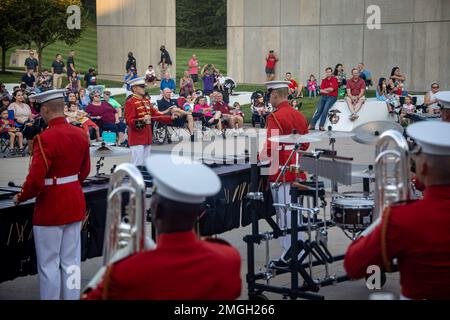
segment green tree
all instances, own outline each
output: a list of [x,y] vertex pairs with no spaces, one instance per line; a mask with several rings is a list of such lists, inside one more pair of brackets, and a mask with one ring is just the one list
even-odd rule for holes
[[[81,0],[28,0],[26,1],[19,1],[22,6],[21,12],[23,13],[22,20],[24,21],[26,33],[23,34],[23,41],[35,44],[37,48],[39,64],[39,68],[41,67],[42,55],[44,49],[57,41],[63,41],[68,45],[72,45],[78,42],[88,22],[88,14]],[[72,5],[79,6],[81,15],[80,25],[80,29],[70,29],[67,24],[70,15],[67,12],[67,8]]]
[[7,51],[17,45],[24,43],[21,37],[21,33],[23,33],[23,25],[22,21],[19,17],[18,13],[20,12],[20,1],[12,0],[2,0],[2,4],[0,6],[0,46],[2,50],[2,56],[1,69],[4,73],[6,69],[6,55]]
[[227,5],[226,0],[176,0],[177,19],[177,46],[182,47],[226,47],[226,11]]

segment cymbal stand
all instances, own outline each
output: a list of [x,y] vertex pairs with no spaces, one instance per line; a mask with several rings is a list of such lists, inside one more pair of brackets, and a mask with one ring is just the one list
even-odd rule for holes
[[[275,196],[274,203],[279,203],[278,194],[279,188],[286,182],[285,177],[286,172],[289,167],[289,164],[295,154],[298,160],[298,156],[297,152],[300,148],[301,144],[297,142],[294,146],[294,147],[287,160],[281,168],[281,170],[277,177],[275,181],[271,186],[272,189],[275,190]],[[285,226],[285,231],[287,228],[287,216],[286,218],[287,213],[285,209],[284,211],[284,221],[283,225]],[[287,200],[286,190],[284,187],[283,192],[284,190],[284,199],[285,205]],[[279,217],[277,222],[279,223],[281,219],[281,217]],[[283,182],[280,182],[281,179],[283,179]]]
[[[325,151],[322,150],[316,150],[311,152],[314,158],[315,164],[314,181],[315,179],[315,207],[319,209],[319,162],[321,154]],[[316,241],[320,244],[327,250],[327,237],[328,233],[327,228],[328,230],[326,215],[326,206],[323,209],[323,215],[324,227],[316,231]],[[329,279],[329,270],[328,261],[324,258],[325,274],[325,279]],[[310,257],[309,256],[311,262],[311,255]],[[333,144],[333,150],[334,146]],[[334,149],[333,153],[334,154]]]

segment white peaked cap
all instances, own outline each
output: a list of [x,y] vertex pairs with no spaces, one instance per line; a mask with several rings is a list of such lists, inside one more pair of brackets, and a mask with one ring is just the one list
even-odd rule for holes
[[218,193],[221,187],[221,181],[215,172],[205,165],[187,158],[169,154],[167,155],[154,155],[146,159],[146,167],[148,171],[153,178],[153,182],[156,187],[156,193],[168,199],[182,203],[195,204],[200,204],[204,202],[208,196],[212,196]]

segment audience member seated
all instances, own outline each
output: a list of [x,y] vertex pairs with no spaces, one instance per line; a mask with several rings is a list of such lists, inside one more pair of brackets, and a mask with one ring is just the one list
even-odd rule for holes
[[215,99],[215,103],[213,104],[213,108],[216,112],[220,112],[222,116],[222,119],[228,123],[228,127],[237,133],[241,134],[245,132],[243,128],[244,124],[244,118],[237,114],[232,114],[231,110],[227,104],[223,100],[223,95],[219,92],[214,93]]
[[88,105],[89,105],[91,101],[90,97],[85,88],[81,88],[79,92],[79,100],[80,108],[84,110],[85,110]]
[[74,124],[78,122],[86,133],[90,141],[91,134],[91,130],[95,132],[96,141],[101,141],[100,132],[99,128],[90,118],[89,120],[88,114],[84,111],[79,109],[76,103],[70,101],[67,107],[67,110],[65,110],[65,114],[68,122]]
[[365,86],[367,91],[373,84],[371,72],[365,69],[365,64],[363,63],[359,63],[357,67],[359,73],[359,77],[365,81]]
[[351,113],[350,118],[351,121],[354,121],[360,117],[356,114],[360,111],[365,101],[366,84],[364,80],[360,78],[359,71],[356,69],[352,69],[352,78],[347,81],[347,95],[345,99],[347,103],[349,109]]
[[176,87],[175,81],[172,79],[171,78],[169,73],[165,73],[164,77],[165,78],[161,80],[160,87],[161,93],[167,88],[171,90],[173,92],[175,91]]
[[78,92],[81,88],[81,82],[77,73],[75,72],[73,72],[71,76],[69,78],[69,82],[67,86],[66,85],[66,89],[68,89],[68,91],[73,93]]
[[124,135],[120,132],[125,132],[126,128],[126,125],[123,113],[123,109],[119,102],[112,97],[111,92],[107,90],[106,89],[103,93],[103,99],[116,109],[118,114],[119,120],[118,126],[119,136],[118,144],[121,145],[124,141],[123,142]]
[[162,99],[157,101],[158,111],[164,114],[170,114],[178,116],[173,121],[173,126],[181,128],[185,127],[187,121],[187,123],[189,132],[191,137],[191,141],[194,142],[194,122],[193,118],[192,113],[179,108],[177,100],[171,98],[172,96],[172,90],[169,88],[165,88],[162,93],[163,94]]
[[43,71],[38,78],[37,83],[36,85],[39,91],[42,92],[47,91],[52,89],[53,80],[47,69],[44,69]]
[[149,65],[147,70],[145,74],[145,79],[147,86],[151,86],[155,87],[158,85],[156,84],[157,78],[156,73],[154,69],[153,70],[153,65]]
[[285,75],[285,81],[289,81],[290,82],[289,89],[289,99],[291,99],[298,98],[302,96],[302,85],[298,84],[296,80],[292,78],[292,74],[289,72],[288,71]]
[[237,115],[245,119],[245,114],[242,112],[240,103],[236,101],[237,102],[234,102],[232,107],[231,112],[233,115]]
[[5,84],[4,84],[0,82],[0,95],[1,97],[5,97],[6,96],[9,100],[12,99],[12,95],[10,94],[6,88]]
[[390,100],[388,97],[390,96],[388,92],[388,87],[386,82],[386,78],[381,77],[378,82],[378,85],[376,91],[376,100],[385,102],[389,113],[393,113],[394,111],[394,107],[390,104]]
[[406,118],[406,115],[415,113],[416,109],[416,107],[413,103],[412,105],[412,97],[410,96],[406,96],[405,99],[405,103],[403,104],[400,116],[400,124],[403,125],[408,125],[412,122],[409,121],[411,120]]
[[14,110],[14,118],[16,127],[22,132],[26,124],[32,122],[33,116],[31,109],[29,105],[25,103],[25,99],[24,94],[21,90],[16,90],[13,95],[13,103],[9,104],[8,110]]
[[8,96],[9,95],[4,95],[2,96],[1,97],[0,104],[0,108],[6,107],[7,108],[8,108],[10,104],[10,100]]
[[404,89],[404,82],[406,81],[406,77],[401,74],[400,72],[400,68],[398,67],[394,67],[391,72],[391,76],[390,77],[394,82],[395,87],[397,87],[397,92],[395,93],[399,96],[405,95],[406,93],[406,91]]
[[431,114],[438,114],[440,111],[439,102],[436,97],[436,94],[439,92],[440,88],[439,83],[435,82],[431,84],[431,90],[427,92],[424,98],[424,104],[427,109],[427,112]]
[[[96,91],[92,93],[92,102],[87,106],[86,111],[89,115],[92,120],[99,126],[101,133],[104,131],[108,131],[116,133],[118,136],[123,136],[124,132],[119,132],[119,129],[117,125],[119,122],[119,117],[116,109],[107,102],[101,100],[100,92]],[[120,141],[120,137],[118,138]]]
[[197,101],[194,110],[193,116],[201,120],[205,127],[217,126],[218,131],[215,133],[220,134],[222,133],[222,124],[220,120],[221,116],[221,111],[214,111],[213,108],[206,104],[206,98],[203,96],[197,98]]
[[180,80],[180,90],[179,95],[182,97],[188,97],[186,96],[191,95],[194,93],[195,89],[194,83],[190,75],[188,70],[186,70],[185,72],[184,70],[184,75]]
[[182,107],[183,110],[187,112],[193,113],[195,105],[195,101],[197,97],[195,93],[193,95],[189,95],[186,97]]
[[97,77],[95,73],[95,69],[94,68],[90,68],[89,67],[87,75],[86,73],[84,77],[85,84],[85,88],[87,88],[98,85],[97,84]]
[[32,69],[27,69],[27,73],[24,74],[21,79],[21,83],[26,85],[26,91],[30,92],[35,91],[33,92],[39,93],[40,92],[36,85],[36,78],[34,74],[34,70]]
[[1,138],[9,141],[9,155],[15,155],[16,153],[15,147],[16,139],[19,147],[19,152],[23,153],[23,138],[22,134],[15,126],[14,121],[8,118],[8,110],[5,106],[0,109],[0,136]]
[[266,119],[267,117],[270,113],[270,111],[264,100],[264,97],[262,93],[257,93],[254,95],[252,95],[252,102],[251,106],[252,116],[252,123],[253,127],[255,127],[255,123],[259,123],[261,128],[264,128],[266,124]]

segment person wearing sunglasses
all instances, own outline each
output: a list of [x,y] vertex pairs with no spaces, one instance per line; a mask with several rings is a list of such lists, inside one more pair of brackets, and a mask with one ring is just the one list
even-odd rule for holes
[[440,87],[438,83],[436,82],[435,82],[431,84],[431,90],[427,92],[424,98],[424,104],[427,108],[427,112],[430,113],[434,114],[435,113],[439,113],[440,109],[438,102],[439,102],[437,98],[436,99],[436,95],[439,91]]

